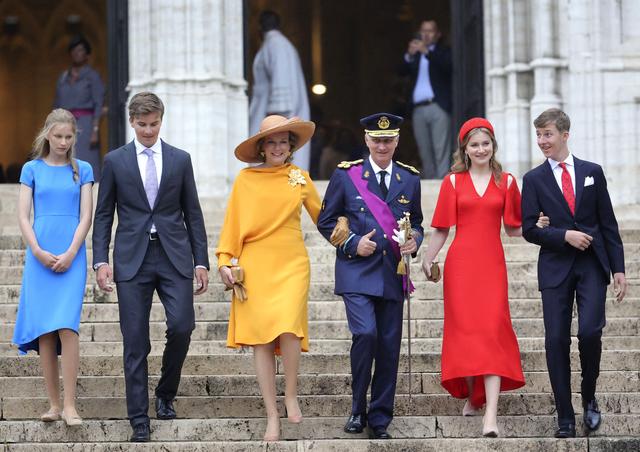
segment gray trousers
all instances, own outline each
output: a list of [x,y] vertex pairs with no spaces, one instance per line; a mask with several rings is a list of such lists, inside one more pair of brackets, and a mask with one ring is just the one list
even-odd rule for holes
[[414,134],[419,151],[422,163],[421,177],[424,179],[441,179],[450,171],[452,150],[451,141],[451,126],[449,114],[445,111],[436,103],[417,107],[413,109],[412,119]]

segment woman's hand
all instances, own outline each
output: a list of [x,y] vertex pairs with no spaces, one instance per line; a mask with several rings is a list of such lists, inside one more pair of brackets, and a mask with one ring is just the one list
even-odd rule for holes
[[539,218],[538,219],[536,223],[536,226],[541,229],[549,226],[550,224],[550,220],[548,216],[545,216],[543,212],[540,212]]
[[59,273],[66,272],[70,267],[76,255],[73,251],[68,250],[60,255],[56,256],[57,260],[55,264],[51,267],[52,271]]
[[431,279],[431,268],[432,262],[428,261],[427,259],[423,259],[422,264],[422,269],[427,279]]
[[43,265],[47,268],[52,269],[55,264],[57,263],[58,257],[49,252],[42,249],[38,249],[32,252],[37,260]]
[[233,288],[235,281],[230,268],[227,266],[223,266],[219,268],[219,273],[222,281],[225,286],[229,289]]

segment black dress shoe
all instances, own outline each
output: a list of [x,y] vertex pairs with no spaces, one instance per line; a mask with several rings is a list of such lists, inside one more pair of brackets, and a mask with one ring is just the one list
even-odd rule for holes
[[586,403],[583,402],[584,411],[583,418],[584,424],[588,430],[593,431],[597,430],[601,423],[601,414],[596,400],[594,399]]
[[379,440],[387,439],[391,439],[392,437],[387,431],[385,427],[371,427],[369,430],[369,437],[372,439],[381,439]]
[[155,406],[156,410],[157,419],[165,420],[176,419],[176,414],[175,410],[173,406],[173,402],[174,401],[160,398],[156,398]]
[[566,424],[559,426],[559,427],[555,433],[555,438],[575,438],[576,436],[575,424]]
[[344,430],[347,433],[361,433],[364,429],[366,425],[366,417],[362,414],[352,414],[345,425]]
[[130,442],[146,442],[150,441],[150,427],[149,423],[143,423],[132,427],[133,431],[130,438]]

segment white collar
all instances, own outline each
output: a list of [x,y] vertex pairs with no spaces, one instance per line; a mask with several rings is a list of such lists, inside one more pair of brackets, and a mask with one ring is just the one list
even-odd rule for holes
[[574,159],[571,153],[568,154],[567,158],[563,161],[565,162],[559,162],[554,160],[550,158],[547,159],[550,165],[551,165],[551,169],[554,170],[561,164],[559,163],[564,163],[568,166],[574,167]]
[[386,171],[388,175],[391,175],[393,167],[393,161],[390,161],[390,162],[387,168],[382,168],[377,165],[372,158],[370,154],[369,157],[369,161],[375,174],[377,174],[381,171]]
[[159,139],[149,148],[148,148],[143,145],[136,139],[134,139],[134,143],[136,150],[136,154],[141,154],[147,149],[151,149],[156,155],[156,153],[161,154],[162,150],[161,140]]

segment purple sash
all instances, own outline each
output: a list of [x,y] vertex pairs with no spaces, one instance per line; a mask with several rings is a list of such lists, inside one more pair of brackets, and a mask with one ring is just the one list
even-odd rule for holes
[[[368,190],[367,181],[362,178],[362,166],[352,166],[347,172],[350,178],[361,197],[371,212],[376,221],[380,226],[388,238],[389,243],[395,256],[398,260],[402,259],[398,243],[392,239],[393,231],[398,225],[393,213],[385,201]],[[402,279],[403,281],[403,290],[407,288],[407,278],[405,274]],[[410,280],[409,283],[411,292],[416,290]]]

